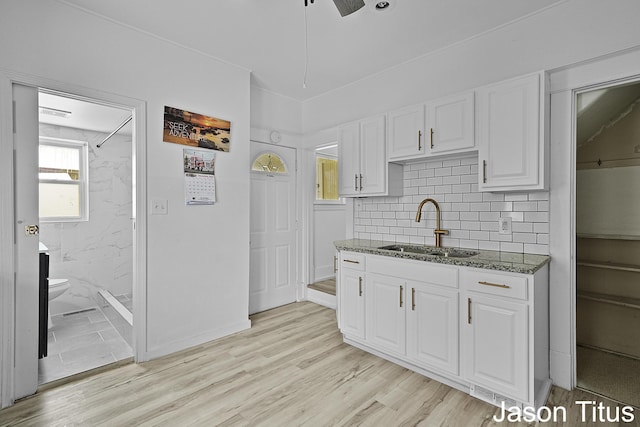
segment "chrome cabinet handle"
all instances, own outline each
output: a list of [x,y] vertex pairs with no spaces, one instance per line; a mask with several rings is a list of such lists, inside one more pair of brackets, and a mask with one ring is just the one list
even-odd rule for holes
[[421,130],[418,130],[418,151],[421,151],[422,148],[421,143],[421,138],[422,134]]
[[358,191],[358,178],[357,174],[353,175],[355,176],[355,181],[354,190],[357,191]]
[[360,175],[360,191],[362,191],[363,187],[362,183],[363,181],[363,177],[361,173]]
[[359,277],[359,296],[362,296],[362,277]]
[[415,288],[412,288],[412,311],[415,311]]
[[433,137],[434,131],[432,127],[430,130],[430,148],[433,149],[434,147],[433,141]]
[[471,300],[472,299],[468,298],[467,308],[468,312],[468,316],[467,318],[468,324],[471,324]]
[[502,284],[490,283],[492,282],[479,281],[478,284],[489,286],[497,287],[509,289],[510,287],[510,286]]
[[344,262],[356,264],[359,264],[359,261],[352,260],[348,259],[344,259]]
[[401,309],[403,306],[403,287],[401,284],[400,288],[400,292],[399,303]]

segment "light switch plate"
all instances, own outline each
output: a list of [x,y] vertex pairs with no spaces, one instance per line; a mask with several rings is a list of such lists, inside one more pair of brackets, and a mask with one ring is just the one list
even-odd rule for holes
[[168,211],[168,200],[164,199],[152,199],[151,202],[150,210],[152,215],[166,215]]
[[511,234],[512,232],[512,218],[508,217],[502,217],[500,218],[499,219],[499,234]]

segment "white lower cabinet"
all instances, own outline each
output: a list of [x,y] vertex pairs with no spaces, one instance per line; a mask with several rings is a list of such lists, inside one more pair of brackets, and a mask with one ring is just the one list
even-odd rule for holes
[[366,341],[371,345],[389,352],[395,355],[404,355],[406,338],[405,313],[405,284],[403,279],[372,273],[368,273],[366,283],[367,294],[365,302],[366,322],[367,326]]
[[464,336],[465,350],[465,378],[474,384],[498,391],[523,402],[528,400],[528,335],[527,330],[528,308],[526,304],[504,300],[471,292],[467,294],[468,318]]
[[550,387],[549,373],[548,312],[548,264],[532,274],[520,274],[388,257],[370,254],[357,254],[360,258],[355,260],[351,253],[343,252],[341,256],[339,317],[345,341],[382,356],[496,405],[539,407],[545,403]]
[[408,288],[410,307],[407,308],[407,355],[410,360],[421,366],[430,367],[458,376],[459,371],[458,318],[458,290],[437,286],[430,285],[422,282],[408,282]]
[[365,339],[365,310],[364,267],[365,257],[361,254],[345,252],[341,252],[339,259],[338,290],[337,294],[339,295],[338,308],[339,323],[342,333],[360,339]]

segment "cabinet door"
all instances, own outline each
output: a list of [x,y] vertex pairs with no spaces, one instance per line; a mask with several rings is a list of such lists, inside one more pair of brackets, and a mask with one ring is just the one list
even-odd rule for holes
[[475,124],[474,119],[474,93],[471,92],[466,94],[449,97],[431,102],[427,104],[426,113],[426,137],[430,153],[441,153],[466,151],[475,147],[474,128]]
[[541,74],[535,74],[483,88],[477,90],[478,105],[479,151],[479,190],[491,191],[544,189],[543,157],[544,153],[544,133],[541,129],[542,118],[541,113]]
[[360,195],[364,196],[375,195],[385,195],[387,192],[387,170],[386,147],[385,124],[385,116],[383,115],[360,121],[360,147],[361,171],[360,184],[361,188]]
[[346,336],[363,339],[365,338],[365,309],[364,272],[341,267],[340,276],[340,303],[339,308],[340,312],[341,330]]
[[463,360],[465,361],[465,376],[468,381],[521,401],[528,401],[528,377],[529,373],[528,364],[528,305],[472,293],[465,295],[468,310],[465,325],[465,344]]
[[359,187],[360,163],[360,132],[359,125],[357,122],[341,126],[338,130],[338,140],[339,192],[340,196],[354,196],[360,193]]
[[390,161],[420,158],[426,156],[426,148],[424,130],[424,106],[422,104],[405,108],[388,113],[388,125],[389,129],[387,146],[389,150],[388,157]]
[[407,355],[418,365],[427,369],[434,368],[456,375],[459,373],[458,352],[458,291],[437,286],[414,282],[408,282],[407,287]]
[[386,352],[401,356],[405,354],[405,284],[404,280],[388,276],[368,273],[366,285],[367,289],[366,314],[367,331],[366,338],[369,345]]

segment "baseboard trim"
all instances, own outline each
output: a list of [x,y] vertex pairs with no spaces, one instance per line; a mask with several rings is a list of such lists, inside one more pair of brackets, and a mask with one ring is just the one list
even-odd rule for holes
[[309,301],[335,310],[337,305],[336,300],[336,296],[321,292],[314,289],[307,288],[307,300]]
[[164,356],[193,347],[236,333],[247,329],[251,328],[251,321],[248,319],[221,328],[215,329],[199,335],[176,341],[151,349],[147,351],[145,360],[150,360]]

